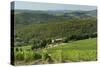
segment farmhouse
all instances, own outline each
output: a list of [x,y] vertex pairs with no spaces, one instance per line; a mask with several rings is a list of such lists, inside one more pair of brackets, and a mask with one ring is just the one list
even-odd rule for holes
[[59,43],[63,41],[63,38],[59,38],[51,41],[53,42],[51,43]]

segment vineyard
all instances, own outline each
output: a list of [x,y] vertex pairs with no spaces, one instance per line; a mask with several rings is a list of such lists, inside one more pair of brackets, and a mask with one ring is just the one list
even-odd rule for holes
[[71,62],[86,61],[93,61],[97,60],[96,49],[96,38],[91,38],[93,39],[88,39],[76,41],[71,42],[67,43],[63,43],[57,44],[58,46],[50,48],[44,48],[36,50],[32,50],[31,47],[32,47],[31,45],[20,47],[15,47],[15,63],[16,65],[20,65],[27,64],[25,65],[30,64],[41,64],[56,63],[60,63]]

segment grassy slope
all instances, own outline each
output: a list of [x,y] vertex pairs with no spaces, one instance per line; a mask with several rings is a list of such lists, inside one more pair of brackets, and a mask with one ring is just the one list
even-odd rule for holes
[[63,62],[67,62],[78,61],[91,61],[92,59],[92,61],[96,60],[96,50],[97,48],[96,43],[96,39],[95,38],[91,39],[81,40],[69,43],[63,43],[60,45],[56,47],[48,49],[48,51],[53,52],[55,50],[60,50],[61,51],[62,59]]
[[[15,63],[19,65],[19,64],[23,64],[21,65],[26,64],[38,64],[53,63],[60,63],[64,62],[62,63],[67,62],[71,62],[86,61],[95,61],[97,59],[97,55],[96,52],[97,54],[96,50],[97,46],[96,48],[96,38],[92,38],[92,39],[81,40],[68,43],[64,43],[58,44],[59,46],[54,47],[46,49],[40,49],[37,51],[36,52],[40,54],[41,56],[42,54],[42,58],[39,58],[43,60],[36,63],[34,63],[40,59],[36,60],[31,58],[35,58],[32,56],[34,55],[34,51],[30,50],[30,51],[27,50],[31,48],[30,44],[29,46],[24,46],[19,48],[23,48],[24,54],[23,56],[25,57],[26,55],[26,59],[24,59],[24,61],[20,63]],[[50,55],[51,55],[51,57],[53,61],[51,62],[43,59],[44,56],[45,58],[44,54],[46,54],[46,53]],[[20,61],[15,61],[18,62]],[[28,62],[23,62],[26,61]]]
[[54,48],[50,48],[53,49],[62,49],[73,50],[71,49],[76,50],[85,50],[92,49],[90,50],[95,49],[96,49],[96,38],[93,38],[91,39],[80,40],[76,41],[67,43],[62,43],[58,46]]

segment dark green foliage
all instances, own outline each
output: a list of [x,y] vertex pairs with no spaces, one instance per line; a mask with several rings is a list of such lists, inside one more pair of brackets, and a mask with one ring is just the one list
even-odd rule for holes
[[21,53],[23,50],[21,47],[20,49]]
[[[95,19],[90,19],[86,20],[76,19],[76,20],[74,19],[68,22],[69,21],[56,22],[52,23],[34,24],[28,25],[26,26],[22,25],[22,27],[20,27],[16,28],[16,30],[17,40],[15,42],[15,44],[20,46],[23,45],[31,44],[33,45],[32,49],[44,48],[45,46],[51,43],[52,39],[65,38],[65,37],[68,38],[68,42],[70,40],[77,40],[86,39],[90,37],[93,38],[91,37],[96,37],[96,34],[92,34],[98,31],[96,29],[97,25],[96,24],[96,19],[94,18]],[[14,38],[16,39],[16,37]],[[21,40],[18,40],[19,39]],[[66,41],[67,43],[67,40]]]
[[19,48],[16,48],[16,51],[19,51]]
[[[75,19],[77,20],[72,20],[68,22],[67,21],[59,22],[49,23],[39,24],[35,24],[24,26],[20,27],[22,28],[17,28],[16,31],[16,35],[20,38],[21,42],[19,41],[17,39],[15,43],[18,43],[19,42],[19,46],[20,45],[24,44],[22,45],[29,44],[34,44],[34,40],[39,39],[40,42],[41,40],[41,44],[42,43],[41,39],[42,40],[44,39],[50,42],[47,43],[49,43],[51,42],[47,39],[54,39],[68,37],[66,38],[71,37],[72,40],[74,38],[72,37],[77,37],[78,40],[79,39],[85,35],[83,34],[88,34],[90,37],[90,34],[95,32],[97,31],[96,28],[96,21],[95,19],[91,19],[85,20]],[[77,35],[78,36],[80,37],[78,39]]]
[[[95,14],[96,16],[96,11],[82,11],[76,12],[78,11],[67,13],[68,12],[64,13],[61,13],[61,15],[56,15],[60,12],[55,13],[51,13],[53,12],[50,13],[41,11],[31,11],[27,12],[29,11],[22,12],[24,11],[20,12],[18,10],[18,13],[15,13],[14,18],[15,16],[15,20],[16,19],[14,23],[15,23],[15,29],[14,27],[15,31],[14,33],[15,39],[15,44],[16,46],[29,45],[29,44],[32,45],[32,49],[44,48],[45,47],[50,44],[51,44],[51,43],[53,39],[66,38],[62,41],[65,42],[67,42],[71,40],[78,40],[92,38],[97,36],[98,35],[94,32],[97,32],[97,20]],[[93,16],[92,14],[93,12]],[[88,15],[89,14],[91,15]]]
[[52,40],[50,39],[48,39],[46,40],[47,44],[51,44],[52,42]]
[[34,59],[37,60],[42,58],[42,57],[41,53],[34,53]]
[[82,34],[78,35],[72,35],[70,38],[70,40],[79,40],[91,38],[91,36],[92,36],[96,37],[96,33],[95,36],[93,33],[90,37],[90,34]]
[[90,34],[90,37],[93,38],[97,37],[97,33],[94,33]]
[[54,61],[49,53],[46,53],[44,56],[44,60],[50,63],[53,63]]
[[24,53],[22,52],[16,52],[15,60],[23,61],[24,59]]
[[[33,40],[31,44],[32,44],[32,50],[35,49],[41,48],[45,48],[47,44],[47,41],[45,39],[41,40],[36,39],[38,40]],[[48,43],[49,43],[49,42],[48,41]]]
[[69,39],[68,38],[64,38],[63,42],[66,43],[68,43]]
[[47,41],[45,40],[41,40],[41,47],[45,48],[46,44],[47,46]]

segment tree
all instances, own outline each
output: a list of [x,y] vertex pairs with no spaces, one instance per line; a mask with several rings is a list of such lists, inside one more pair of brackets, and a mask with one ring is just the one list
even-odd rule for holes
[[68,43],[68,37],[64,38],[63,42],[66,43]]
[[47,42],[44,38],[44,40],[41,40],[41,47],[44,48],[45,48],[46,44],[47,46]]

